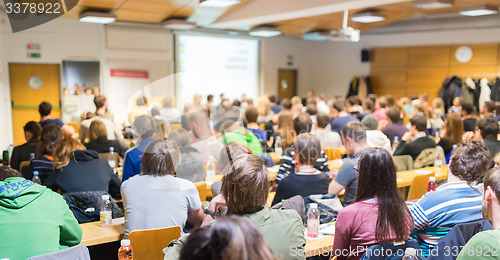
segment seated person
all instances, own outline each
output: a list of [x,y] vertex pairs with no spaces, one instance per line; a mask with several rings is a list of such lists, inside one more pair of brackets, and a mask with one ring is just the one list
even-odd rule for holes
[[386,113],[387,117],[386,122],[387,120],[387,124],[381,131],[387,136],[391,143],[391,147],[393,145],[394,139],[397,135],[399,141],[407,131],[408,133],[408,128],[401,123],[401,109],[398,107],[394,106],[394,107],[389,108]]
[[133,127],[135,131],[138,136],[137,141],[138,145],[135,147],[127,151],[124,158],[124,163],[122,177],[122,182],[126,181],[129,178],[136,175],[141,173],[142,162],[141,158],[144,151],[147,146],[148,145],[157,138],[161,136],[161,132],[160,127],[156,125],[154,120],[151,116],[142,115],[137,118],[134,122]]
[[491,162],[491,157],[487,149],[481,141],[472,141],[470,142],[463,142],[454,150],[450,161],[448,173],[448,182],[442,186],[438,187],[436,191],[429,192],[411,206],[410,208],[415,224],[415,234],[422,250],[423,256],[428,256],[430,251],[456,224],[465,223],[475,221],[482,219],[481,210],[481,203],[482,193],[470,185],[482,177],[488,169]]
[[[283,152],[280,159],[279,163],[280,167],[278,171],[277,176],[273,185],[273,191],[278,187],[279,182],[291,174],[295,174],[295,166],[296,162],[295,157],[295,151],[293,147],[287,147]],[[298,135],[301,133],[309,133],[312,128],[312,122],[308,114],[303,113],[296,117],[293,121],[293,125],[295,134]],[[314,168],[322,172],[329,173],[328,162],[326,154],[322,149],[320,155],[314,164]]]
[[355,117],[348,113],[345,109],[345,101],[336,101],[333,106],[333,119],[330,124],[331,125],[331,129],[332,131],[336,131],[340,134],[342,129],[343,129],[346,124],[352,121],[356,121],[359,122],[359,120]]
[[46,102],[42,102],[39,106],[40,122],[39,122],[42,128],[49,124],[56,124],[60,127],[62,132],[64,136],[72,136],[75,132],[74,128],[72,126],[66,125],[63,123],[61,119],[57,118],[53,119],[52,117],[51,119],[52,106],[50,103]]
[[342,130],[342,139],[346,149],[347,153],[351,158],[346,159],[335,177],[331,182],[329,186],[329,193],[335,194],[339,195],[341,191],[345,189],[342,202],[344,205],[348,205],[352,203],[356,195],[358,180],[358,175],[354,168],[358,163],[361,154],[364,149],[368,148],[366,141],[366,131],[364,126],[358,122],[349,122]]
[[188,132],[185,129],[182,128],[173,130],[169,135],[169,138],[176,142],[179,147],[181,156],[181,160],[175,172],[175,176],[184,179],[194,182],[205,181],[206,177],[206,173],[203,164],[201,153],[195,148],[190,146],[191,144],[191,139]]
[[53,158],[53,153],[57,145],[61,141],[63,136],[61,130],[59,126],[55,124],[50,124],[42,128],[40,143],[37,153],[37,157],[31,161],[29,167],[31,171],[29,176],[23,176],[31,181],[32,177],[32,173],[37,170],[40,174],[40,178],[43,184],[46,178],[51,175],[54,171]]
[[128,117],[130,125],[134,125],[134,121],[138,118],[142,116],[146,116],[149,114],[150,110],[148,107],[148,101],[146,97],[147,96],[141,96],[136,98],[135,104],[136,106],[132,108],[129,112]]
[[342,146],[342,142],[340,136],[337,132],[327,131],[325,129],[328,125],[330,122],[330,118],[327,114],[319,113],[316,116],[316,122],[315,131],[311,133],[318,137],[321,143],[321,147],[324,148],[341,148]]
[[257,119],[259,116],[259,114],[256,107],[249,107],[245,112],[245,116],[247,124],[247,128],[246,129],[250,131],[262,142],[266,140],[267,140],[267,133],[265,130],[261,129],[257,123]]
[[221,142],[225,145],[229,143],[234,142],[238,143],[247,147],[252,151],[252,154],[259,155],[263,153],[262,145],[255,135],[251,132],[242,127],[236,122],[232,120],[228,120],[221,124],[220,128],[220,132],[223,133],[221,138]]
[[110,152],[110,147],[113,147],[114,151],[118,153],[122,158],[125,154],[127,148],[121,144],[118,140],[108,140],[107,136],[107,132],[105,124],[99,120],[95,120],[90,124],[89,135],[89,142],[85,144],[86,149],[95,151],[98,153],[106,153]]
[[368,115],[363,118],[361,122],[365,126],[366,132],[366,141],[369,147],[378,147],[386,149],[387,151],[391,151],[392,150],[391,143],[387,136],[382,132],[376,129],[378,129],[378,122],[374,116],[372,115]]
[[[499,254],[496,252],[492,252],[493,248],[498,248],[498,242],[500,239],[500,169],[497,169],[487,172],[484,178],[484,195],[482,198],[482,214],[485,219],[491,221],[494,230],[491,230],[480,232],[473,236],[467,243],[460,253],[458,260],[465,260],[472,259],[470,260],[483,259],[493,259],[499,257],[492,257]],[[476,251],[476,249],[484,249],[484,251]],[[489,252],[485,251],[489,248]]]
[[384,97],[380,97],[376,99],[375,104],[375,110],[373,113],[373,114],[378,121],[384,120],[387,119],[387,112],[388,102],[386,98]]
[[327,194],[330,181],[329,176],[313,167],[321,152],[321,145],[319,139],[315,136],[309,133],[302,133],[296,138],[294,146],[294,155],[296,163],[297,171],[295,174],[291,174],[280,182],[277,188],[275,196],[272,203],[274,205],[282,201],[298,195],[304,197],[315,194]]
[[191,182],[187,180],[175,177],[176,168],[179,164],[181,159],[179,149],[176,143],[170,140],[155,140],[147,146],[142,157],[142,174],[134,176],[123,183],[121,189],[125,211],[125,232],[127,236],[132,230],[160,228],[179,225],[183,230],[187,221],[195,227],[199,227],[203,220],[204,216],[198,191],[195,185]]
[[54,151],[54,165],[56,170],[52,175],[48,177],[44,184],[54,191],[60,190],[61,194],[88,191],[106,191],[114,198],[121,199],[120,189],[121,181],[110,166],[107,160],[99,159],[98,153],[94,151],[88,150],[76,139],[66,137],[59,143]]
[[77,245],[81,242],[82,235],[82,231],[77,221],[66,203],[60,195],[43,186],[34,183],[21,177],[20,172],[8,167],[0,166],[0,228],[2,231],[0,247],[0,253],[1,257],[13,260],[23,260],[31,257],[45,254]]
[[33,121],[29,121],[23,128],[25,138],[27,143],[14,147],[11,157],[10,166],[14,169],[20,171],[20,166],[21,162],[30,160],[30,154],[36,154],[36,150],[38,149],[42,129],[39,123]]
[[493,117],[486,117],[482,119],[477,123],[476,135],[480,140],[482,139],[484,143],[490,152],[492,159],[496,154],[500,152],[500,141],[498,141],[499,127],[497,119]]
[[[206,216],[202,226],[213,225],[213,221],[216,216],[215,212],[220,211],[224,208],[227,208],[227,215],[236,215],[241,216],[249,220],[255,224],[259,230],[266,244],[274,253],[278,259],[305,259],[303,254],[291,255],[291,248],[296,248],[299,252],[304,249],[305,244],[304,229],[301,218],[295,210],[270,209],[266,206],[269,192],[269,176],[262,160],[258,157],[254,155],[241,155],[234,159],[232,165],[228,165],[224,170],[222,184],[222,194],[214,198],[211,202],[207,210],[208,214]],[[163,251],[166,253],[165,259],[179,259],[179,243],[172,248],[167,248]]]
[[[413,224],[412,218],[404,200],[398,191],[396,170],[391,156],[387,150],[378,148],[368,148],[361,156],[359,160],[358,169],[359,174],[358,191],[353,204],[343,209],[339,212],[335,227],[335,238],[332,251],[336,255],[338,260],[345,259],[361,259],[367,247],[375,245],[393,242],[399,242],[408,240]],[[348,251],[349,253],[339,253]]]
[[473,117],[474,109],[475,111],[474,105],[473,105],[469,103],[466,103],[461,105],[461,115],[463,119],[464,131],[465,132],[474,132],[476,129],[477,119]]
[[[194,260],[203,259],[208,260],[231,259],[235,252],[245,255],[247,259],[272,260],[276,259],[273,253],[265,243],[258,229],[251,221],[241,217],[234,216],[222,217],[211,226],[195,230],[187,239],[181,250],[179,259],[188,260]],[[250,237],[253,239],[248,239]]]
[[446,116],[445,123],[444,127],[441,132],[441,137],[438,142],[437,145],[442,147],[445,155],[447,155],[452,151],[453,145],[457,145],[461,142],[464,133],[463,128],[463,123],[461,119],[459,114],[455,113],[448,113]]
[[429,148],[435,148],[436,146],[435,141],[428,137],[425,133],[427,126],[427,120],[425,116],[421,115],[417,115],[410,120],[411,127],[409,132],[405,133],[402,138],[402,139],[394,152],[393,156],[402,155],[411,155],[414,161],[422,151]]
[[209,120],[208,115],[206,110],[199,110],[188,114],[184,114],[183,117],[186,117],[189,124],[190,131],[189,132],[193,141],[191,146],[199,150],[202,156],[203,161],[206,162],[211,157],[218,159],[219,152],[224,146],[213,133],[213,129],[209,125]]

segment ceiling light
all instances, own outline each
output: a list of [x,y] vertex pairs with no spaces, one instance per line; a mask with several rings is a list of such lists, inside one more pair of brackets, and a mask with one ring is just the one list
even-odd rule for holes
[[330,39],[330,31],[328,30],[316,30],[318,31],[314,31],[303,34],[302,37],[305,40],[319,41],[328,40]]
[[468,16],[479,16],[486,15],[497,14],[498,12],[498,7],[490,6],[483,6],[479,7],[474,7],[462,9],[460,12],[461,15]]
[[263,25],[265,26],[260,26],[253,29],[249,32],[250,37],[251,36],[260,37],[272,37],[281,35],[282,33],[281,29],[275,26],[269,25]]
[[113,22],[116,21],[116,15],[105,12],[88,11],[80,14],[79,19],[80,22],[95,23],[104,24],[108,24]]
[[165,29],[180,30],[187,30],[192,29],[196,27],[196,24],[191,22],[186,21],[185,19],[177,18],[171,18],[164,20],[161,24]]
[[454,3],[454,0],[414,0],[413,2],[413,6],[418,8],[425,9],[437,9],[453,7]]
[[382,21],[386,19],[386,16],[375,11],[365,11],[363,12],[357,13],[351,16],[351,20],[355,22],[364,23],[370,23]]
[[200,4],[198,5],[205,7],[220,7],[218,8],[228,7],[237,4],[241,2],[241,0],[200,0]]

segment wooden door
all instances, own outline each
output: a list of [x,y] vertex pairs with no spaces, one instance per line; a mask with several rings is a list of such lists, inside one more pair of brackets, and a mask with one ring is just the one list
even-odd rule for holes
[[23,127],[28,121],[34,121],[38,122],[40,118],[38,111],[38,105],[43,101],[51,103],[53,107],[52,113],[52,117],[57,118],[61,118],[60,101],[60,64],[37,64],[9,63],[10,92],[11,94],[12,113],[14,140],[14,145],[19,145],[25,142]]
[[279,98],[289,98],[289,99],[296,95],[296,91],[297,85],[296,87],[297,77],[297,70],[291,69],[279,69],[278,74],[278,89],[277,93]]

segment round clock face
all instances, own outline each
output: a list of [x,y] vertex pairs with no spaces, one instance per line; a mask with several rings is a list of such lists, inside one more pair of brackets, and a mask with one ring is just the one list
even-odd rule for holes
[[455,53],[455,57],[457,61],[461,63],[465,63],[469,62],[472,58],[473,54],[473,52],[471,48],[467,46],[460,46],[456,51]]
[[41,88],[43,84],[43,80],[38,76],[32,76],[29,80],[29,86],[33,89],[39,89]]

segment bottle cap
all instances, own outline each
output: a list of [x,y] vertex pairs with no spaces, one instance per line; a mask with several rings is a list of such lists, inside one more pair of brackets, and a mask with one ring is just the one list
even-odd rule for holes
[[30,153],[30,157],[34,157],[35,155],[35,153]]
[[398,141],[396,140],[399,140],[399,138],[400,137],[396,136],[395,135],[394,140]]
[[430,176],[429,179],[429,181],[435,182],[436,181],[436,177],[434,176]]
[[453,149],[457,148],[457,145],[455,144],[451,147],[453,147]]
[[276,139],[277,140],[281,140],[282,139],[281,136],[277,136]]
[[39,171],[35,171],[34,170],[33,175],[38,176],[39,175]]
[[120,244],[122,245],[120,246],[129,246],[130,244],[130,240],[126,239],[122,239]]
[[105,194],[103,195],[102,196],[102,200],[109,200],[110,199],[109,195]]
[[316,203],[310,203],[309,206],[311,208],[318,208],[318,204]]
[[114,147],[109,147],[109,151],[112,152],[114,152]]
[[437,150],[440,151],[442,150],[442,147],[441,146],[437,146]]
[[416,254],[416,249],[414,248],[406,248],[405,253],[406,255],[410,255],[415,256]]

